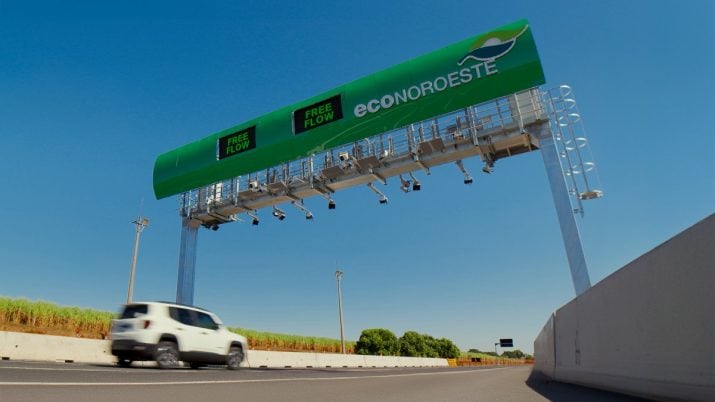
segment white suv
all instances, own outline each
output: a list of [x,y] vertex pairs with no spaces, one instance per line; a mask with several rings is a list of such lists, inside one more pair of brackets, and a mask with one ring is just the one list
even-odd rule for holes
[[236,370],[245,357],[245,352],[248,348],[246,338],[227,330],[217,316],[205,310],[195,307],[164,302],[137,302],[124,306],[120,318],[112,321],[110,336],[112,340],[111,349],[113,355],[117,356],[119,366],[128,367],[134,361],[155,360],[160,368],[170,368],[178,366],[179,361],[188,362],[193,369],[210,364],[227,365],[228,369]]

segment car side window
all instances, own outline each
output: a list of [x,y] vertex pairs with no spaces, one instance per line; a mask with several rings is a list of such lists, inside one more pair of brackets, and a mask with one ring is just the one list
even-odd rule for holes
[[136,318],[140,316],[148,314],[148,306],[145,304],[132,304],[130,305],[126,305],[123,310],[120,316],[120,319],[125,319]]
[[169,307],[169,314],[172,319],[186,325],[196,326],[194,318],[191,311],[186,309],[174,307]]
[[202,328],[214,330],[218,329],[218,324],[213,320],[211,316],[205,313],[200,312],[196,312],[198,320],[198,326]]
[[169,314],[170,318],[178,322],[180,322],[178,308],[174,307],[169,307]]

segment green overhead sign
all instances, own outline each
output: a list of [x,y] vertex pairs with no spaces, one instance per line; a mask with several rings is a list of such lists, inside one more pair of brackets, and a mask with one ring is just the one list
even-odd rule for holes
[[160,155],[155,162],[153,179],[155,195],[160,199],[226,179],[258,171],[413,123],[522,90],[543,84],[545,79],[531,31],[525,19],[460,42],[354,81],[316,96],[269,113]]

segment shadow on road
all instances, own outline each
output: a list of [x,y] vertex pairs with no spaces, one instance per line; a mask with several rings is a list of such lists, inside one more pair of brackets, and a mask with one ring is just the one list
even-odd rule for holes
[[540,394],[545,398],[551,401],[558,402],[570,402],[574,401],[585,402],[599,402],[603,401],[626,402],[632,402],[647,401],[646,399],[589,388],[575,385],[552,381],[542,374],[532,372],[526,383],[529,387]]

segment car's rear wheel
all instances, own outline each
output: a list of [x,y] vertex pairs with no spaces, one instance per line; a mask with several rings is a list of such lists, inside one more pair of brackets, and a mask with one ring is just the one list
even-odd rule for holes
[[175,343],[168,341],[161,341],[157,346],[155,357],[157,363],[159,368],[163,369],[174,368],[178,366],[179,358],[178,351]]
[[242,348],[234,346],[232,346],[229,351],[226,361],[227,367],[229,370],[236,370],[240,368],[240,364],[243,360],[244,354]]
[[131,366],[132,360],[126,358],[120,357],[119,357],[117,362],[118,366],[125,368]]

